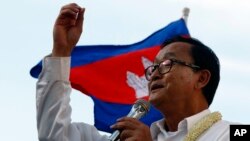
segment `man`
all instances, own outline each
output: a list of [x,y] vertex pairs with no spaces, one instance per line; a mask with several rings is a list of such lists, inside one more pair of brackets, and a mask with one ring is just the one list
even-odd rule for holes
[[[161,141],[201,140],[199,141],[229,140],[229,123],[221,120],[221,115],[216,112],[211,114],[208,108],[212,101],[219,82],[220,75],[219,72],[219,61],[214,52],[198,41],[190,38],[180,37],[162,44],[162,48],[157,55],[154,64],[145,70],[146,79],[149,80],[149,101],[164,115],[163,119],[152,124],[150,128],[138,120],[126,117],[121,118],[110,128],[121,130],[120,141]],[[52,54],[44,58],[43,63],[43,69],[39,77],[37,84],[37,124],[39,139],[43,141],[49,140],[62,141],[107,141],[108,137],[104,135],[100,135],[94,126],[83,123],[71,123],[71,108],[69,104],[71,88],[69,80],[70,66],[70,56],[72,51],[79,39],[82,32],[84,9],[74,3],[63,6],[54,25],[53,38],[53,47]]]

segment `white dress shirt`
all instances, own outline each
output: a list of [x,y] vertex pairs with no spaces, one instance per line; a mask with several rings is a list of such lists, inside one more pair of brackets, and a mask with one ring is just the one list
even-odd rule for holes
[[[37,119],[38,136],[40,141],[108,141],[108,136],[99,134],[98,130],[92,125],[84,123],[75,123],[71,121],[71,108],[69,104],[70,99],[71,87],[69,80],[70,68],[70,57],[46,57],[43,61],[43,68],[38,80],[37,85],[36,97]],[[150,129],[151,131],[151,135],[154,141],[182,141],[187,133],[194,124],[200,119],[211,112],[208,110],[201,111],[202,112],[187,118],[180,122],[178,126],[178,130],[175,132],[167,132],[164,128],[164,119],[157,121],[151,125]],[[225,121],[220,121],[216,123],[198,138],[199,141],[229,141],[229,122]]]

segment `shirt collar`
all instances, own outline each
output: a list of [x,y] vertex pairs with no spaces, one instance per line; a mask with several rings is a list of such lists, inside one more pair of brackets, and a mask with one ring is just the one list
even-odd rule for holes
[[185,118],[184,120],[186,123],[187,130],[189,131],[195,123],[196,123],[201,119],[207,115],[211,113],[209,109],[208,109],[201,111],[201,112],[189,117]]
[[[209,109],[208,109],[201,111],[201,112],[194,115],[186,118],[179,122],[178,126],[178,130],[176,131],[184,130],[182,129],[189,131],[195,123],[196,123],[201,119],[207,115],[211,113]],[[151,127],[151,133],[153,132],[155,136],[155,133],[163,132],[161,133],[166,134],[166,131],[164,126],[165,122],[165,119],[161,119],[161,120],[154,122]]]

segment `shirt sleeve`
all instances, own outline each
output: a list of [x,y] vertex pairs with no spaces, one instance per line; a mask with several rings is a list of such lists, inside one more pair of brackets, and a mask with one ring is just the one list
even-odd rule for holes
[[37,125],[39,140],[44,141],[108,141],[107,136],[105,135],[100,135],[98,131],[94,126],[83,123],[72,123],[71,118],[71,108],[69,104],[70,100],[71,86],[69,81],[70,67],[70,57],[45,57],[43,60],[43,68],[41,73],[39,76],[36,89],[36,98],[37,120]]

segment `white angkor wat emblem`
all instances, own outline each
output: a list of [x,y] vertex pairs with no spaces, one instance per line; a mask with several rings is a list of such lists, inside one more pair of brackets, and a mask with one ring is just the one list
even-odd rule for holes
[[[127,72],[127,84],[135,90],[136,98],[138,99],[143,97],[148,96],[148,87],[147,83],[148,83],[144,75],[143,76],[139,76],[136,74],[132,72],[128,71]],[[152,62],[148,59],[144,57],[142,57],[142,63],[144,67],[145,68],[146,68],[154,63]]]

